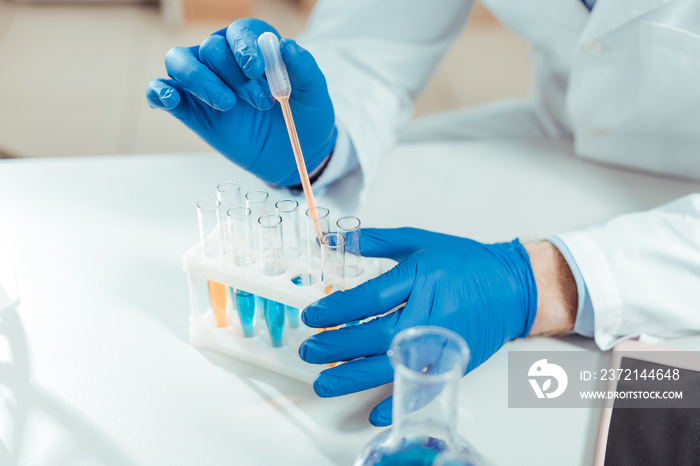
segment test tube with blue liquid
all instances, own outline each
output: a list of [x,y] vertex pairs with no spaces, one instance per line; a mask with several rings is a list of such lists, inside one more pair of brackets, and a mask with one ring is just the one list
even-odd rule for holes
[[[277,202],[275,205],[277,215],[282,219],[282,246],[281,255],[283,260],[290,266],[298,262],[301,257],[300,222],[299,211],[299,203],[293,199],[284,199]],[[298,328],[300,321],[300,310],[292,306],[286,305],[286,315],[290,328]]]
[[[260,254],[260,264],[263,275],[272,276],[279,276],[285,272],[285,268],[282,262],[281,254],[282,244],[282,221],[281,217],[275,214],[264,215],[258,219]],[[263,298],[265,319],[271,341],[272,347],[281,347],[283,343],[283,337],[286,309],[284,304],[271,300]]]
[[[259,250],[259,228],[258,219],[269,213],[269,195],[267,191],[260,189],[255,189],[253,190],[249,190],[245,195],[245,205],[251,210],[252,226],[251,234],[252,242],[252,246],[254,250]],[[262,297],[256,296],[255,299],[258,318],[264,319],[264,302]]]
[[[240,206],[230,208],[227,212],[228,228],[230,240],[231,258],[232,262],[237,266],[242,267],[250,267],[255,263],[251,237],[252,224],[251,217],[251,212],[249,208]],[[230,293],[232,301],[235,305],[239,318],[245,338],[254,336],[254,332],[256,321],[256,310],[255,295],[234,287],[230,287]]]

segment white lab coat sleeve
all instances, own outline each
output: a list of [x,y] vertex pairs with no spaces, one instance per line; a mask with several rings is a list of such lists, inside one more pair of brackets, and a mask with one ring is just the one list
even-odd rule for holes
[[585,230],[557,235],[572,254],[582,275],[591,300],[594,313],[594,337],[597,344],[603,350],[609,349],[622,340],[637,337],[642,341],[651,342],[700,332],[700,194],[693,194],[646,212],[624,215]]
[[[351,144],[346,144],[344,150],[353,150],[362,169],[365,186],[369,184],[377,170],[381,156],[394,142],[398,128],[409,120],[413,110],[413,101],[427,83],[433,71],[451,43],[464,26],[472,4],[472,0],[441,0],[440,5],[422,0],[322,0],[314,8],[305,31],[296,41],[311,52],[326,77],[338,124],[347,132]],[[331,162],[335,165],[346,165],[347,153],[334,153]],[[339,170],[334,176],[344,175]],[[326,176],[325,185],[330,181]]]
[[354,170],[359,166],[357,154],[346,130],[341,124],[337,124],[338,133],[334,149],[329,162],[319,177],[314,183],[314,188],[320,191],[337,180]]

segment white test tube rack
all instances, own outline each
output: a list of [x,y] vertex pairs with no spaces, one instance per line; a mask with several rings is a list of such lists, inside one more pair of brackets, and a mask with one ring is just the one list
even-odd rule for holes
[[[316,376],[329,366],[308,364],[299,358],[298,349],[303,340],[318,332],[300,323],[298,328],[291,328],[286,323],[283,347],[272,347],[265,322],[261,319],[257,319],[254,337],[244,338],[235,305],[228,294],[228,327],[218,328],[208,298],[201,295],[198,280],[209,280],[293,307],[301,309],[324,296],[320,269],[309,270],[316,279],[315,283],[305,286],[294,285],[291,280],[298,270],[287,266],[285,273],[278,276],[267,276],[262,273],[259,263],[244,267],[235,265],[229,256],[208,257],[203,252],[199,242],[183,255],[184,271],[188,274],[191,310],[190,323],[190,341],[193,346],[212,350],[311,384]],[[346,284],[346,288],[354,287],[388,270],[394,262],[388,260],[362,257],[363,274]]]

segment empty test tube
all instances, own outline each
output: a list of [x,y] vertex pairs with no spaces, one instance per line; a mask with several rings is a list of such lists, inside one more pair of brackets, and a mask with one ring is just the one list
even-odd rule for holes
[[358,217],[351,216],[343,216],[336,223],[338,233],[342,234],[345,239],[345,276],[346,280],[351,280],[360,276],[363,272],[361,261],[361,249],[360,245],[361,231],[361,223]]
[[281,254],[283,259],[288,260],[295,260],[301,256],[299,228],[299,216],[298,201],[291,199],[284,199],[277,202],[275,205],[277,215],[282,219],[282,237]]
[[220,203],[220,211],[221,219],[220,219],[223,253],[225,254],[229,252],[230,248],[230,237],[229,230],[226,226],[226,214],[230,208],[240,206],[242,205],[240,187],[238,183],[229,181],[221,183],[217,186],[217,198]]
[[[197,204],[201,247],[204,254],[210,257],[216,257],[221,255],[220,212],[220,203],[218,199],[211,197],[207,197],[199,200]],[[208,288],[210,301],[216,322],[218,327],[226,327],[228,324],[228,300],[226,286],[214,281],[208,280]]]
[[250,208],[241,206],[229,208],[226,213],[230,242],[230,255],[234,264],[245,267],[251,265],[255,262],[252,240],[252,216]]
[[216,257],[221,255],[221,240],[219,222],[219,211],[220,203],[217,198],[209,197],[201,198],[197,203],[197,208],[199,224],[200,240],[201,247],[204,254],[210,257]]
[[269,213],[269,195],[267,191],[260,189],[257,189],[246,192],[245,199],[246,206],[251,210],[252,222],[252,233],[253,239],[252,241],[254,249],[258,249],[259,242],[258,239],[258,222],[259,218]]
[[321,255],[321,247],[316,232],[316,222],[324,235],[330,232],[329,217],[329,209],[324,207],[317,206],[318,218],[314,218],[308,209],[306,210],[305,215],[307,248],[307,261],[309,269],[317,269],[321,267],[321,263],[320,259]]
[[282,229],[281,225],[282,219],[277,215],[272,214],[261,216],[258,221],[260,244],[260,262],[262,271],[264,275],[273,276],[281,275],[286,270],[282,264],[280,251],[282,240]]

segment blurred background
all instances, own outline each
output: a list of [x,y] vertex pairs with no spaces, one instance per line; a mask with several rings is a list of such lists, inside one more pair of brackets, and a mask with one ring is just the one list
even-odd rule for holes
[[[148,108],[145,97],[146,86],[152,78],[166,77],[163,59],[170,47],[197,45],[212,32],[225,27],[238,17],[255,16],[273,24],[283,36],[295,38],[302,30],[315,0],[162,0],[161,4],[131,0],[0,0],[0,158],[72,156],[147,153],[201,152],[212,150],[178,121],[164,112]],[[481,5],[477,4],[467,26],[450,50],[416,104],[416,116],[474,105],[501,98],[527,96],[532,72],[527,44],[503,28]]]

